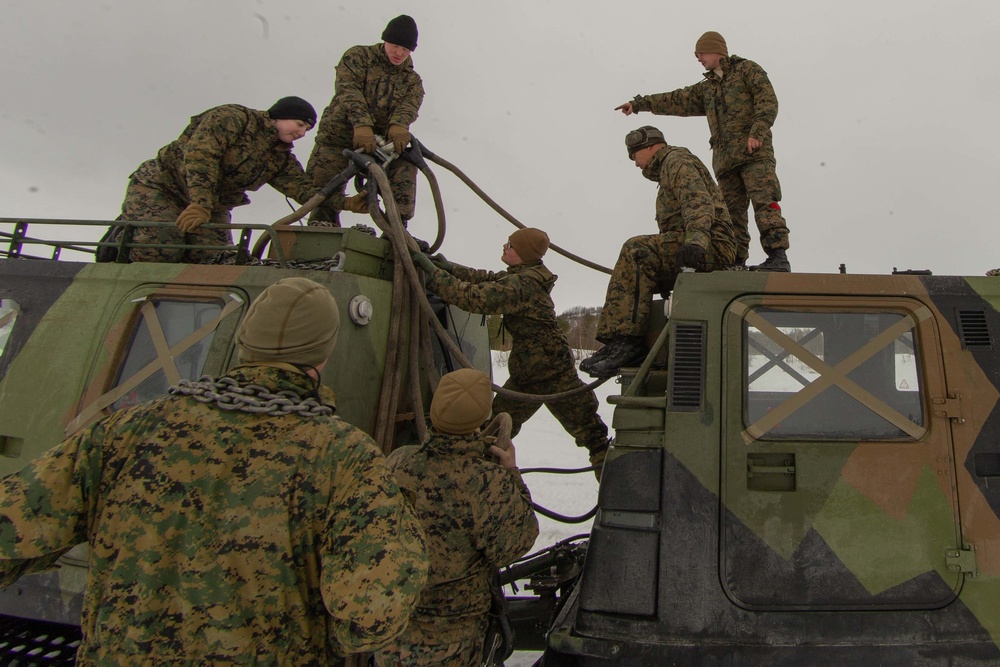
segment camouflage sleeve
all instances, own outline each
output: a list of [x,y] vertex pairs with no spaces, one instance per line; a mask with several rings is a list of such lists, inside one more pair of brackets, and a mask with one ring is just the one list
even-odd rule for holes
[[64,551],[87,540],[91,508],[100,476],[100,449],[92,444],[100,439],[93,435],[102,431],[103,425],[99,422],[51,449],[19,471],[0,481],[0,585],[7,585],[23,574],[49,569]]
[[475,284],[497,280],[506,275],[506,272],[494,272],[486,270],[475,269],[455,264],[452,274],[460,280]]
[[693,85],[673,91],[645,96],[639,95],[633,101],[633,108],[640,111],[650,111],[656,115],[689,116],[702,116],[706,115],[704,86],[706,82],[700,82]]
[[714,199],[701,173],[687,160],[668,160],[664,162],[660,184],[671,191],[679,200],[684,229],[682,243],[698,245],[706,250],[711,247],[711,231],[715,213]]
[[317,194],[319,190],[306,175],[300,163],[294,155],[290,155],[284,169],[275,176],[269,183],[275,190],[301,204],[305,203],[308,199]]
[[492,565],[499,567],[510,563],[529,551],[537,538],[539,530],[538,522],[531,503],[530,493],[517,471],[507,471],[497,466],[490,484],[488,501],[482,506],[484,513],[482,517],[483,529],[480,533],[481,542],[475,545]]
[[523,281],[507,274],[501,279],[478,282],[467,281],[438,269],[428,278],[427,288],[438,295],[446,302],[471,313],[490,314],[512,314],[520,312],[522,305],[529,302]]
[[367,70],[371,63],[367,50],[362,46],[355,46],[346,51],[336,68],[335,97],[340,105],[344,107],[348,121],[355,127],[362,126],[374,126],[375,122],[370,113],[364,91],[364,83]]
[[218,107],[204,113],[198,125],[184,147],[184,173],[191,203],[195,203],[211,210],[215,202],[215,192],[221,176],[221,165],[223,154],[230,145],[242,135],[247,122],[245,115],[230,108]]
[[392,110],[388,123],[409,127],[417,118],[419,109],[425,96],[421,78],[414,72],[410,72],[411,83],[403,90]]
[[778,101],[772,85],[766,73],[762,67],[753,61],[743,61],[740,65],[741,74],[747,83],[753,97],[753,116],[750,128],[750,136],[759,140],[763,141],[776,119],[778,111]]
[[385,460],[373,441],[360,430],[352,429],[341,438],[343,445],[354,451],[339,467],[336,478],[336,489],[329,502],[329,549],[323,556],[321,573],[324,602],[332,616],[332,636],[344,654],[376,650],[389,642],[404,628],[426,582],[429,563],[423,533],[415,514],[386,467]]

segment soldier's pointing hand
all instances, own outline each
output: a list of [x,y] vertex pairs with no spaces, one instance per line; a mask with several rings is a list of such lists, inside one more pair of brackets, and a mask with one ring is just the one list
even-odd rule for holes
[[633,109],[632,102],[627,102],[614,108],[616,110],[620,110],[624,115],[628,116],[634,113]]

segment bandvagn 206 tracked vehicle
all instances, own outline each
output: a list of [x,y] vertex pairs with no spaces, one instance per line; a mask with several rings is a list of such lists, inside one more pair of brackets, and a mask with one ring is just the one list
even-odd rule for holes
[[615,443],[603,469],[597,513],[579,577],[567,581],[548,630],[543,665],[1000,665],[1000,348],[1000,279],[940,277],[921,271],[882,276],[732,272],[680,275],[670,301],[670,313],[642,367],[622,372],[623,394],[613,398]]
[[[1000,665],[1000,359],[998,355],[1000,280],[908,274],[884,275],[722,273],[681,275],[669,303],[670,313],[650,332],[651,353],[640,368],[622,370],[613,423],[615,441],[604,468],[590,540],[556,545],[507,568],[505,580],[522,579],[530,594],[508,596],[517,649],[543,650],[541,665]],[[23,220],[5,257],[0,263],[0,473],[10,473],[60,440],[65,433],[109,410],[160,395],[177,379],[224,372],[234,361],[233,334],[242,311],[265,286],[286,275],[304,275],[330,287],[344,313],[340,344],[325,380],[338,394],[338,414],[373,434],[386,449],[419,436],[429,366],[439,373],[458,366],[446,345],[430,346],[409,320],[389,317],[399,307],[391,243],[357,230],[293,228],[272,243],[284,258],[335,257],[322,268],[278,262],[278,266],[91,263],[28,259],[20,249],[28,233]],[[86,554],[69,553],[55,572],[25,577],[0,593],[4,649],[23,662],[31,649],[38,664],[73,657],[60,640],[78,620]],[[482,318],[438,305],[436,315],[476,366],[489,370],[488,342]]]

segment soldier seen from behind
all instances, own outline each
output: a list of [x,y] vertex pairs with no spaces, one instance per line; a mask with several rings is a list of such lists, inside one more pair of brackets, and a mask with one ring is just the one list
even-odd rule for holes
[[[342,154],[344,150],[360,151],[370,155],[376,152],[376,134],[391,143],[398,156],[411,141],[410,125],[416,120],[424,95],[421,77],[414,70],[411,52],[416,49],[418,33],[415,21],[407,15],[400,15],[390,21],[381,35],[383,42],[367,46],[353,46],[345,52],[336,68],[335,92],[330,104],[323,112],[312,152],[307,165],[307,173],[317,188],[321,188],[348,166],[350,159]],[[387,175],[404,226],[413,215],[415,204],[417,167],[408,161],[397,159],[388,166]],[[340,226],[337,207],[322,205],[310,215],[309,225]]]
[[513,443],[506,448],[485,442],[478,429],[490,413],[492,390],[489,376],[475,369],[462,369],[443,376],[430,404],[431,429],[422,445],[401,447],[390,454],[387,463],[403,491],[411,498],[426,535],[431,563],[427,584],[405,631],[390,645],[376,654],[376,664],[382,667],[465,667],[483,664],[483,653],[491,603],[491,583],[498,569],[521,557],[531,548],[538,535],[538,523],[532,507],[530,494],[518,471]]
[[[414,260],[428,275],[427,288],[446,302],[469,312],[503,315],[503,329],[512,335],[513,341],[508,363],[510,374],[503,388],[522,393],[538,395],[551,395],[580,389],[584,384],[579,377],[568,340],[558,324],[551,294],[557,278],[541,261],[549,246],[549,237],[543,230],[525,227],[514,232],[504,246],[501,259],[508,267],[507,271],[496,272],[472,269],[451,263],[440,254],[434,260],[421,253],[414,254]],[[609,443],[607,426],[598,414],[599,401],[591,389],[559,400],[546,401],[545,405],[579,446],[586,449],[598,480]],[[493,413],[507,412],[512,418],[512,436],[516,436],[523,424],[538,411],[542,403],[509,398],[498,394],[493,403]]]
[[69,547],[89,541],[89,570],[82,613],[82,638],[76,664],[257,664],[326,665],[347,654],[375,650],[393,638],[405,625],[426,579],[428,558],[420,524],[389,472],[380,450],[366,434],[336,417],[332,392],[319,381],[336,342],[340,318],[335,300],[325,287],[305,278],[285,278],[267,288],[253,301],[236,334],[239,364],[222,377],[180,382],[166,397],[114,413],[75,434],[0,483],[0,584],[7,586],[23,574],[46,569]]
[[[301,204],[317,193],[292,151],[293,142],[303,137],[316,123],[316,114],[309,102],[297,97],[284,97],[265,112],[234,104],[218,106],[193,117],[179,138],[160,149],[156,158],[146,161],[131,175],[118,220],[175,222],[175,226],[136,228],[133,243],[223,246],[232,244],[231,232],[225,228],[207,229],[204,224],[229,225],[233,208],[251,203],[245,192],[258,190],[266,184]],[[132,261],[184,262],[204,263],[214,259],[221,250],[152,248],[133,248],[129,254]],[[367,213],[364,197],[360,195],[345,201],[342,194],[328,199],[327,205]],[[99,251],[98,261],[114,261],[114,251]]]
[[653,295],[659,293],[665,296],[672,290],[678,273],[685,267],[699,271],[712,271],[730,266],[736,254],[735,236],[722,195],[704,164],[686,148],[668,145],[660,131],[652,126],[644,126],[627,134],[625,142],[629,157],[642,172],[643,176],[657,184],[656,217],[659,233],[632,237],[623,244],[607,289],[605,304],[599,317],[596,336],[605,346],[580,364],[580,368],[596,378],[614,376],[620,367],[633,365],[644,359],[648,351],[644,338],[648,331]]
[[767,260],[751,269],[765,271],[791,271],[786,252],[789,246],[787,225],[780,208],[781,190],[777,176],[771,129],[778,113],[778,101],[766,72],[757,63],[729,53],[725,39],[718,32],[708,31],[695,44],[695,56],[705,69],[703,81],[671,92],[649,95],[638,95],[631,101],[615,107],[626,115],[646,110],[658,115],[691,116],[706,116],[710,129],[710,143],[713,153],[713,168],[737,235],[736,265],[745,265],[748,258],[750,240],[747,209],[752,205],[761,245],[767,256]]

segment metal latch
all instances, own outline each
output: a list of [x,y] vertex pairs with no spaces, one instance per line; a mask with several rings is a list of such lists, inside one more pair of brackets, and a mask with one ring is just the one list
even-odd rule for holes
[[965,423],[965,418],[962,411],[961,396],[956,394],[955,396],[939,397],[932,397],[932,409],[935,416],[944,417],[949,418],[958,423]]
[[948,571],[968,574],[971,578],[978,575],[975,556],[975,548],[969,544],[960,549],[956,548],[951,548],[946,550],[946,566]]

